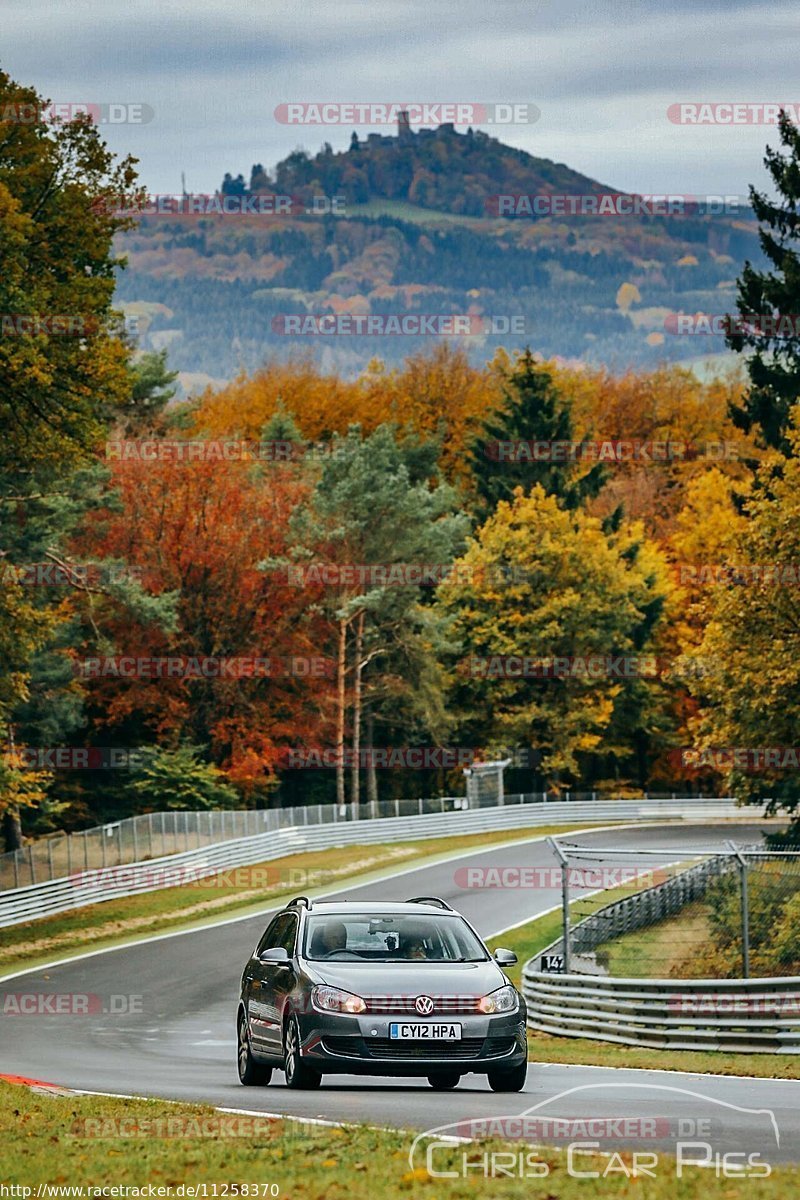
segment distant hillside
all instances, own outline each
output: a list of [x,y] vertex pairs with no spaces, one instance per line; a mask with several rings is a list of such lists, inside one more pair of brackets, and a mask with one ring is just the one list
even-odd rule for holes
[[[496,347],[529,344],[546,355],[604,363],[615,368],[712,355],[725,349],[721,338],[678,336],[670,331],[670,312],[722,313],[734,310],[735,281],[745,257],[760,262],[755,223],[748,212],[719,217],[698,214],[652,215],[498,217],[491,198],[503,193],[544,196],[598,196],[614,190],[564,166],[509,147],[481,132],[456,133],[451,126],[395,136],[372,135],[339,154],[326,145],[316,157],[296,151],[269,173],[256,164],[249,177],[226,175],[222,195],[245,198],[271,192],[295,197],[292,214],[276,216],[144,217],[136,230],[119,239],[130,266],[120,277],[119,298],[139,319],[144,347],[169,346],[171,361],[178,369],[222,379],[258,366],[266,358],[310,349],[327,367],[354,374],[376,355],[393,364],[425,344],[425,338],[386,335],[288,336],[284,317],[300,314],[468,314],[474,318],[466,342],[474,359],[486,359]],[[307,215],[316,196],[344,197],[344,215]],[[512,317],[517,334],[503,332]]]
[[490,197],[498,193],[573,194],[595,193],[609,190],[599,183],[563,165],[507,146],[480,130],[458,134],[452,125],[442,125],[438,129],[400,130],[397,136],[371,134],[362,142],[354,132],[347,152],[334,153],[327,143],[315,157],[298,150],[278,165],[271,177],[259,163],[251,169],[249,189],[241,175],[234,179],[228,174],[222,184],[223,193],[272,191],[298,195],[308,202],[315,194],[343,196],[349,206],[367,203],[373,199],[404,200],[413,205],[458,216],[484,217],[490,205]]

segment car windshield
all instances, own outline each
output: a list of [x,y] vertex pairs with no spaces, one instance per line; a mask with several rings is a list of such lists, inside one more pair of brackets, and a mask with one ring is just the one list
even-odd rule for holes
[[480,942],[464,920],[457,915],[348,913],[309,916],[306,923],[305,943],[305,957],[312,960],[339,959],[345,961],[403,962],[415,961],[448,962],[467,962],[486,961],[487,956]]

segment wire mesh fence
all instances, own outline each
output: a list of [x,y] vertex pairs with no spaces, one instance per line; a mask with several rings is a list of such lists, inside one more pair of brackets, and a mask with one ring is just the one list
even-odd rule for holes
[[[0,854],[0,891],[66,877],[77,871],[124,865],[286,828],[367,819],[402,817],[541,802],[582,802],[612,798],[593,792],[503,794],[502,787],[465,796],[396,799],[357,805],[322,804],[263,810],[168,811],[144,814],[71,833],[60,833],[28,841],[21,850]],[[675,793],[643,793],[638,799],[678,799]]]
[[621,978],[728,979],[800,976],[800,851],[774,851],[764,846],[739,846],[731,842],[724,851],[681,846],[670,850],[590,848],[551,839],[561,865],[562,901],[562,937],[541,955],[540,970]]

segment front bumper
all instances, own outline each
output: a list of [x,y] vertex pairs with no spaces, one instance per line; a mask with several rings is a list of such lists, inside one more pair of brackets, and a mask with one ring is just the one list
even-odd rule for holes
[[389,1039],[390,1023],[409,1018],[380,1015],[309,1014],[300,1018],[302,1058],[325,1073],[421,1076],[443,1070],[457,1070],[461,1073],[484,1073],[493,1068],[512,1068],[527,1060],[526,1026],[523,1014],[519,1012],[490,1016],[463,1015],[445,1019],[462,1025],[462,1038],[458,1041],[410,1041]]

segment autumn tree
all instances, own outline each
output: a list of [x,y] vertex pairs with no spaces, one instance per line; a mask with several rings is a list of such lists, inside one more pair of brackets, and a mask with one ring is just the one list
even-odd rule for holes
[[[714,672],[698,681],[693,689],[701,705],[694,727],[694,747],[701,755],[692,761],[699,766],[723,764],[726,787],[753,804],[768,800],[768,811],[791,813],[793,837],[799,838],[800,775],[791,758],[800,719],[800,605],[798,601],[798,564],[800,560],[800,432],[796,412],[785,438],[790,457],[780,460],[781,471],[774,470],[780,457],[776,452],[761,466],[753,493],[743,508],[746,521],[737,531],[726,565],[711,592],[710,617],[698,653],[715,663]],[[743,748],[752,756],[737,766],[702,751]]]
[[[323,456],[313,493],[292,517],[293,555],[295,562],[319,569],[329,565],[341,568],[338,579],[320,586],[318,602],[335,632],[336,682],[336,796],[341,805],[345,799],[345,744],[348,703],[348,676],[352,676],[352,801],[358,803],[360,794],[359,769],[364,670],[402,644],[411,657],[420,652],[419,586],[401,574],[385,583],[372,568],[411,567],[446,570],[467,530],[468,518],[457,511],[457,496],[449,485],[430,482],[436,471],[435,445],[397,437],[395,428],[385,424],[366,437],[357,425],[333,442],[330,453]],[[265,564],[266,569],[281,565],[275,561]]]
[[[600,521],[578,510],[567,511],[538,484],[527,495],[520,487],[484,524],[438,594],[438,602],[461,656],[454,666],[450,703],[462,716],[461,727],[471,744],[530,749],[541,754],[541,772],[553,787],[607,779],[642,782],[648,756],[659,733],[658,681],[648,675],[646,665],[623,678],[614,670],[594,672],[580,665],[595,656],[604,660],[626,655],[637,661],[654,652],[667,612],[669,585],[666,561],[638,527],[625,524],[614,535],[604,531]],[[507,674],[502,665],[510,656],[546,664],[555,659],[577,664],[561,676]]]
[[[96,616],[101,638],[87,638],[79,653],[79,660],[101,662],[123,655],[145,658],[268,660],[271,666],[240,674],[119,677],[112,668],[88,667],[92,719],[138,747],[156,742],[174,750],[182,741],[200,747],[246,795],[267,794],[282,752],[298,736],[312,737],[324,708],[327,679],[313,677],[305,662],[317,655],[319,638],[307,609],[307,594],[258,571],[259,560],[285,552],[289,519],[307,487],[295,464],[226,461],[209,459],[185,462],[122,460],[112,464],[118,504],[97,511],[84,533],[85,543],[128,562],[147,588],[151,607],[134,618],[129,610],[105,601]],[[164,621],[164,606],[175,608],[175,622]]]
[[[17,706],[28,700],[33,659],[47,644],[65,617],[60,599],[27,589],[18,581],[31,545],[45,543],[58,554],[66,515],[81,511],[72,474],[89,463],[96,443],[128,390],[127,347],[117,335],[118,319],[112,308],[115,269],[120,265],[112,250],[113,235],[128,222],[115,216],[121,194],[135,195],[133,159],[116,163],[87,116],[63,124],[46,122],[46,100],[0,71],[0,253],[4,265],[0,283],[0,423],[5,431],[0,449],[0,550],[5,579],[0,591],[0,628],[8,649],[0,668],[0,733],[12,765],[18,740],[14,731]],[[21,840],[16,799],[26,791],[7,775],[0,782],[0,811],[5,813],[6,840],[13,848]]]

